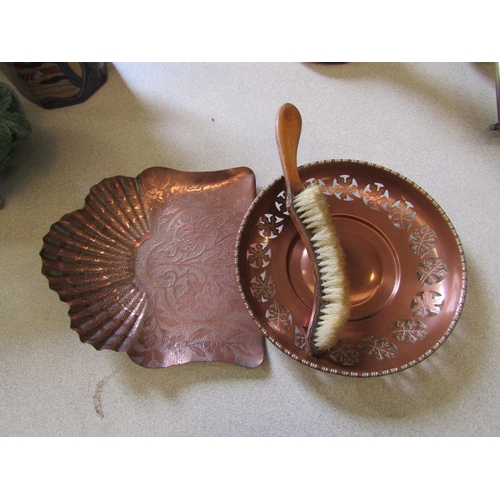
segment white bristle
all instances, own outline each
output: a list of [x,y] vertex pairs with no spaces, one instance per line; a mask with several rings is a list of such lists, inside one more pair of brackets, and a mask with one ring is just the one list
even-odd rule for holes
[[346,323],[349,311],[349,302],[345,271],[345,266],[343,250],[338,239],[335,227],[330,216],[328,204],[321,186],[316,184],[308,187],[293,198],[293,205],[303,224],[311,234],[311,242],[317,258],[321,276],[322,298],[325,302],[321,309],[317,326],[312,342],[318,350],[326,350],[333,346]]

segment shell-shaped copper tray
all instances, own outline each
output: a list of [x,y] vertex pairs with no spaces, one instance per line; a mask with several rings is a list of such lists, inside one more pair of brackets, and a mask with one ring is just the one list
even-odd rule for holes
[[246,305],[255,322],[270,341],[289,356],[316,369],[337,374],[362,377],[386,375],[406,369],[425,359],[443,343],[452,331],[461,313],[466,293],[466,264],[460,241],[448,217],[430,196],[408,179],[381,166],[350,160],[333,160],[300,167],[302,181],[320,183],[329,202],[331,214],[346,254],[352,307],[349,321],[335,346],[321,356],[313,356],[305,350],[304,326],[310,317],[315,285],[307,254],[285,208],[285,186],[282,176],[260,193],[245,216],[239,232],[236,255],[238,284]]
[[42,271],[61,300],[68,303],[72,329],[77,331],[82,342],[88,342],[97,349],[109,349],[126,352],[135,363],[148,368],[164,367],[195,361],[223,361],[247,367],[257,367],[263,360],[263,336],[249,316],[238,291],[234,266],[234,249],[241,220],[255,197],[255,175],[246,167],[210,172],[183,172],[161,167],[144,170],[137,178],[121,176],[109,178],[92,187],[83,208],[67,215],[53,225],[45,237],[41,255],[43,263]]

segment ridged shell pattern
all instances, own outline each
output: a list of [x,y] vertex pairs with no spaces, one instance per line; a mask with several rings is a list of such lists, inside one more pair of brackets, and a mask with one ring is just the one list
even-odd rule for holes
[[53,224],[49,232],[44,238],[44,244],[41,255],[43,261],[42,272],[48,278],[50,286],[70,308],[71,327],[80,334],[82,342],[88,342],[98,349],[106,348],[126,352],[128,341],[134,337],[145,311],[145,293],[133,284],[136,249],[150,235],[149,212],[141,197],[136,179],[120,176],[107,179],[92,188],[86,198],[84,208],[66,215],[58,222]]
[[224,361],[249,367],[258,366],[263,360],[263,336],[249,316],[239,296],[234,267],[234,246],[240,221],[255,195],[254,175],[249,169],[241,168],[217,172],[191,173],[156,167],[145,171],[136,178],[119,176],[106,179],[91,188],[83,208],[62,217],[45,236],[41,252],[43,273],[62,301],[68,303],[71,328],[77,331],[82,342],[90,343],[97,349],[109,349],[126,352],[134,362],[146,367],[162,367],[194,361]]

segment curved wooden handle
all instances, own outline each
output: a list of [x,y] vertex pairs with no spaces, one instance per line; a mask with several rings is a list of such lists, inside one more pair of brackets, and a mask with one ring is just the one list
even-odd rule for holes
[[282,168],[284,175],[287,190],[291,197],[293,197],[304,189],[297,168],[297,153],[300,136],[301,135],[302,121],[301,116],[297,108],[293,104],[287,103],[280,107],[277,114],[275,127],[276,139]]

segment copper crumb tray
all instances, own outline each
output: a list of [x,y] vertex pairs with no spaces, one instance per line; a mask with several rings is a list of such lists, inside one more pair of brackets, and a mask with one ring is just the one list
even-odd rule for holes
[[41,255],[43,263],[42,271],[61,300],[68,303],[71,326],[80,335],[81,341],[90,343],[97,349],[109,349],[126,352],[135,363],[148,368],[157,368],[197,361],[223,361],[247,367],[259,366],[263,360],[263,336],[250,317],[239,294],[234,267],[234,249],[239,226],[246,211],[255,197],[255,176],[251,170],[244,167],[212,172],[183,172],[156,166],[144,171],[136,178],[120,176],[109,178],[92,187],[83,208],[67,215],[53,225],[45,237]]
[[461,313],[466,293],[466,270],[464,254],[458,237],[448,217],[430,196],[408,179],[383,167],[349,160],[334,160],[302,166],[300,172],[303,182],[320,182],[330,204],[330,211],[346,253],[352,306],[350,320],[336,345],[320,357],[311,356],[305,350],[304,328],[311,313],[315,283],[310,271],[309,258],[285,209],[285,187],[283,178],[278,179],[260,194],[249,209],[240,229],[237,246],[237,275],[239,286],[250,314],[270,341],[289,356],[316,369],[337,374],[363,377],[385,375],[403,370],[428,357],[444,342],[453,329]]

